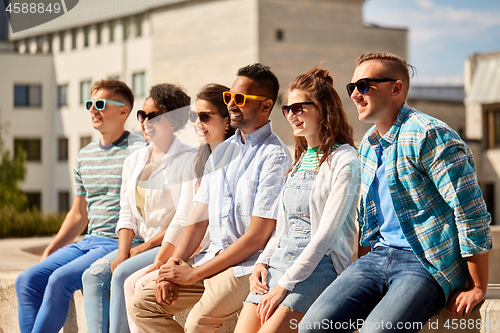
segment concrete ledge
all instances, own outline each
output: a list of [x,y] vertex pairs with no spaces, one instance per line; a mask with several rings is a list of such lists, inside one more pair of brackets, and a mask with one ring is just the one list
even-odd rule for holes
[[470,315],[465,317],[460,317],[451,315],[444,309],[430,319],[424,326],[420,333],[427,333],[451,332],[470,333],[500,333],[500,284],[489,284],[485,301],[475,307]]
[[[0,273],[0,333],[20,333],[19,323],[18,325],[17,302],[15,288],[15,280],[18,274],[10,273]],[[83,333],[87,332],[82,291],[78,290],[74,294],[71,300],[69,310],[68,317],[64,326],[59,333]],[[229,333],[233,332],[237,321],[237,315],[233,315],[223,323],[219,333]],[[188,309],[176,315],[175,319],[183,326],[190,310]]]

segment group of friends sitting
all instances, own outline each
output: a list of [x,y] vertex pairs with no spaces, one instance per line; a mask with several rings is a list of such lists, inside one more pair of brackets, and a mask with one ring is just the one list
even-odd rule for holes
[[[457,133],[443,122],[406,105],[412,66],[394,54],[379,52],[360,55],[347,93],[355,105],[360,121],[374,123],[358,145],[354,141],[353,130],[328,70],[315,67],[291,81],[279,107],[290,124],[295,141],[293,156],[272,129],[269,116],[278,98],[279,81],[269,67],[256,62],[239,69],[231,87],[213,83],[202,87],[194,103],[180,86],[165,83],[153,86],[141,110],[135,112],[143,134],[138,135],[125,130],[125,122],[133,109],[134,95],[126,83],[112,79],[97,81],[91,86],[91,100],[84,102],[94,128],[100,132],[100,138],[80,150],[74,170],[76,189],[74,202],[60,229],[43,254],[40,263],[24,271],[15,282],[21,333],[58,333],[66,321],[73,292],[82,288],[88,333],[153,332],[218,332],[224,320],[239,312],[235,333],[268,332],[416,332],[444,306],[454,315],[467,315],[485,296],[488,280],[488,252],[491,248],[490,217],[478,186],[472,152]],[[190,121],[200,145],[197,149],[185,144],[175,135]],[[184,327],[174,320],[175,315],[191,307]],[[87,227],[87,234],[80,242],[72,243]],[[352,264],[352,255],[357,245],[358,259]]]

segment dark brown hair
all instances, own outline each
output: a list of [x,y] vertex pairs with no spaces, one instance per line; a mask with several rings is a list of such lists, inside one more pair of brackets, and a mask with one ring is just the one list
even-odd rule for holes
[[129,115],[132,110],[134,102],[134,96],[132,90],[124,82],[114,79],[104,79],[99,81],[94,82],[91,87],[91,93],[93,94],[100,90],[106,90],[110,91],[115,94],[118,99],[122,99],[119,101],[122,102],[129,108]]
[[360,55],[357,59],[357,66],[358,66],[367,61],[373,60],[380,61],[383,65],[383,71],[379,74],[383,77],[395,79],[403,81],[405,91],[407,94],[409,89],[410,83],[410,75],[409,71],[411,70],[412,74],[411,75],[412,78],[416,71],[415,67],[409,64],[403,59],[395,55],[388,52],[376,52],[372,53],[368,53]]
[[[212,83],[204,86],[197,95],[197,100],[204,100],[210,103],[216,107],[219,113],[222,118],[227,118],[229,115],[228,111],[227,106],[224,102],[222,97],[222,93],[231,89],[226,86],[214,83]],[[208,158],[211,153],[211,149],[209,144],[202,144],[199,148],[196,158],[195,165],[195,172],[198,179],[201,179],[204,171],[205,164]],[[234,134],[235,130],[230,125],[228,129],[225,133],[225,139],[230,137]]]
[[[191,99],[184,91],[182,88],[176,85],[163,83],[153,86],[150,90],[150,94],[148,98],[151,98],[154,102],[160,114],[165,114],[168,120],[174,127],[174,132],[183,128],[187,122],[189,115],[189,107]],[[177,110],[171,114],[166,114],[167,113],[174,110]]]
[[[327,160],[335,143],[344,144],[348,144],[355,148],[352,126],[349,123],[340,98],[333,86],[333,80],[327,69],[320,69],[316,67],[307,71],[307,73],[297,76],[290,84],[288,88],[288,94],[294,90],[299,90],[303,92],[309,100],[313,102],[319,113],[320,125],[319,135],[321,143],[318,150],[318,154],[323,151],[323,155],[319,163],[318,168]],[[289,173],[299,161],[301,156],[308,148],[307,142],[304,137],[294,136],[296,144],[294,153],[295,157],[294,164],[290,167]]]

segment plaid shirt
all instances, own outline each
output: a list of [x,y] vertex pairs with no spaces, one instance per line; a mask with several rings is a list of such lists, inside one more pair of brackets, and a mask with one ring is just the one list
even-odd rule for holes
[[472,152],[455,131],[439,120],[417,111],[404,104],[400,110],[395,122],[388,132],[382,137],[376,128],[372,127],[364,136],[359,149],[361,168],[361,199],[358,223],[362,229],[361,246],[373,245],[379,234],[377,211],[369,190],[377,170],[377,154],[381,154],[381,149],[388,150],[385,162],[385,170],[394,208],[404,234],[417,258],[442,287],[447,299],[458,288],[462,287],[468,280],[468,269],[466,257],[487,252],[492,246],[490,227],[491,218],[487,210],[476,178]]

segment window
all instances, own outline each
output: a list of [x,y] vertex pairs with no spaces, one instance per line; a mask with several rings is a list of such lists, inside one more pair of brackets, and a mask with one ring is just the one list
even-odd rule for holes
[[143,72],[139,72],[141,73],[137,73],[133,74],[132,83],[134,96],[137,97],[144,97],[145,95],[145,73]]
[[500,148],[500,105],[495,105],[493,106],[485,107],[485,122],[486,136],[485,136],[487,148],[492,149],[496,148]]
[[495,224],[495,198],[494,191],[495,189],[494,184],[484,184],[481,188],[483,193],[483,197],[487,207],[488,212],[491,214],[492,222],[492,224]]
[[91,136],[84,136],[80,137],[80,149],[86,146],[90,143],[91,143],[92,139]]
[[102,24],[100,23],[96,25],[96,44],[99,45],[101,44],[102,40]]
[[284,31],[282,29],[278,29],[277,31],[276,29],[276,40],[279,41],[283,41],[284,37]]
[[54,34],[49,34],[48,37],[48,53],[52,53],[53,51],[53,44]]
[[36,44],[37,48],[36,53],[43,53],[43,38],[42,36],[38,36],[37,38],[36,36]]
[[61,138],[58,138],[58,161],[68,161],[68,150],[69,152],[68,145],[68,138],[63,137],[59,137]]
[[67,106],[68,104],[68,99],[69,85],[67,84],[63,85],[59,85],[57,88],[57,97],[58,107]]
[[90,28],[89,26],[85,26],[84,29],[84,47],[88,47],[89,45],[89,36]]
[[129,32],[129,28],[130,22],[129,18],[124,18],[126,19],[122,19],[122,23],[123,39],[124,41],[128,39]]
[[135,30],[136,36],[137,37],[141,37],[142,35],[142,26],[144,19],[143,15],[139,15],[135,17],[135,24],[136,32]]
[[65,32],[63,31],[62,30],[59,34],[59,51],[64,51],[65,36]]
[[113,21],[111,22],[109,22],[109,42],[114,42],[115,38],[114,31],[115,33],[115,22]]
[[70,206],[70,195],[69,191],[59,191],[58,194],[58,211],[60,214],[64,214],[68,212],[69,212]]
[[80,103],[83,104],[86,100],[90,100],[91,98],[91,91],[90,93],[91,81],[89,80],[87,81],[82,81],[80,84]]
[[30,39],[26,39],[25,42],[25,53],[31,53],[30,47],[31,41]]
[[41,98],[41,85],[14,85],[14,107],[41,107],[42,103]]
[[41,209],[41,192],[24,192],[24,195],[25,193],[27,199],[27,203],[26,205],[28,209],[36,209],[40,211]]
[[15,155],[17,155],[20,151],[24,151],[26,155],[26,161],[41,161],[41,139],[24,139],[20,138],[18,139],[14,139],[14,143]]
[[72,42],[72,49],[76,49],[77,47],[77,34],[78,30],[77,29],[73,29],[71,30]]

